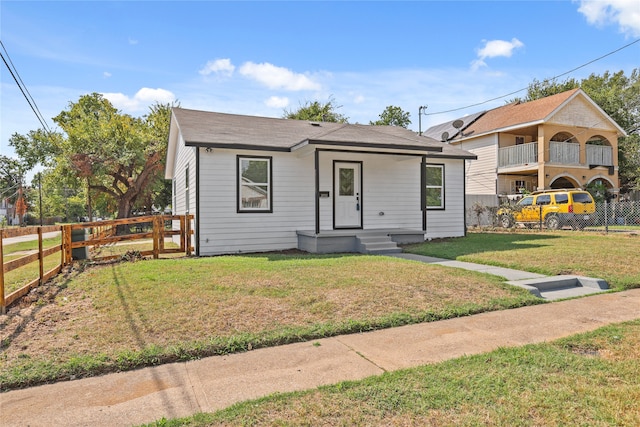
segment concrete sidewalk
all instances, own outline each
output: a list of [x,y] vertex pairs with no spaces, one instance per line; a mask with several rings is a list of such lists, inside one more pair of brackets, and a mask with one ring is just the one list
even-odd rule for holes
[[623,292],[599,294],[583,298],[476,315],[437,322],[414,325],[367,333],[335,337],[309,342],[256,350],[241,354],[213,357],[191,362],[173,364],[127,372],[18,390],[0,394],[0,426],[122,426],[148,423],[163,417],[173,418],[222,409],[234,403],[275,393],[309,389],[346,380],[355,380],[389,371],[437,362],[456,357],[486,352],[497,348],[543,342],[595,329],[608,324],[640,318],[640,288]]

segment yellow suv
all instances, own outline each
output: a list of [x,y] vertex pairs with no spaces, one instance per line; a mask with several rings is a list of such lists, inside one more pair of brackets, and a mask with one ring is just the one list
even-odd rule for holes
[[526,226],[530,226],[544,223],[547,229],[555,230],[569,224],[572,228],[583,228],[590,223],[595,212],[595,201],[589,192],[579,189],[559,189],[534,192],[520,199],[515,206],[500,209],[497,213],[499,223],[502,227],[509,228],[517,224],[522,224]]

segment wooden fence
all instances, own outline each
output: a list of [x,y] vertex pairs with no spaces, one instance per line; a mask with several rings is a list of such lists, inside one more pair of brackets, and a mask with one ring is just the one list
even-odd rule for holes
[[[155,215],[114,220],[82,223],[54,226],[30,227],[0,229],[0,265],[4,266],[0,270],[0,310],[3,315],[7,307],[34,288],[44,283],[59,274],[65,266],[74,262],[73,249],[88,247],[96,247],[128,241],[152,239],[152,249],[140,251],[143,256],[152,255],[156,260],[161,254],[184,253],[188,256],[192,253],[191,237],[193,233],[191,223],[194,215]],[[29,254],[4,263],[3,239],[37,234],[38,249]],[[5,273],[38,261],[39,265],[39,276],[5,297]],[[43,233],[57,232],[60,239],[60,244],[43,249]],[[60,251],[60,260],[53,269],[44,272],[44,259]],[[179,236],[179,248],[165,248],[165,237]],[[105,260],[122,256],[120,255],[91,257],[92,260]],[[80,230],[78,238],[72,237]],[[165,228],[167,223],[171,224],[170,229]],[[136,232],[129,233],[132,226]],[[119,235],[118,229],[126,231]],[[178,229],[173,229],[176,224],[180,225]]]

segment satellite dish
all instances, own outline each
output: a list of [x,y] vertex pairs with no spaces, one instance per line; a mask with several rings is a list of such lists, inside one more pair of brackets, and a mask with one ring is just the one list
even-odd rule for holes
[[452,124],[453,127],[457,129],[460,129],[464,124],[463,120],[457,119]]
[[445,142],[449,139],[449,133],[445,131],[445,132],[442,133],[441,138],[442,141]]

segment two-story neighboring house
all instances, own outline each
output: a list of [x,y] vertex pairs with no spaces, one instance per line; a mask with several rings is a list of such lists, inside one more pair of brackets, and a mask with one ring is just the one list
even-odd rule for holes
[[[481,112],[429,128],[423,135],[444,141],[477,155],[478,160],[467,164],[466,181],[466,195],[479,197],[488,206],[487,200],[494,200],[497,204],[500,197],[514,198],[524,192],[547,189],[564,188],[584,188],[593,183],[600,182],[612,193],[619,192],[618,167],[618,138],[627,133],[610,117],[580,88],[565,92],[525,103],[513,103],[490,110]],[[467,204],[474,199],[468,197]]]

